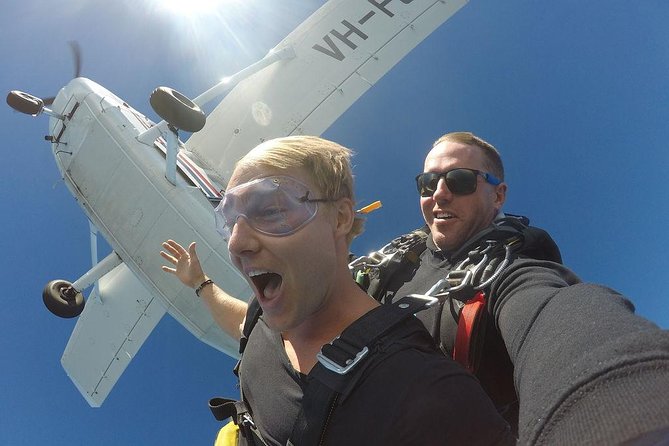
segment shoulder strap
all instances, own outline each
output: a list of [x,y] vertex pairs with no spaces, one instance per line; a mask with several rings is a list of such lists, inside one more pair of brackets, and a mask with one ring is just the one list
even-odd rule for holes
[[504,218],[496,220],[489,226],[472,237],[456,252],[449,256],[453,259],[457,259],[464,258],[469,252],[478,248],[488,240],[504,241],[516,235],[520,237],[521,244],[516,248],[516,252],[524,256],[540,260],[549,260],[558,263],[562,262],[560,251],[557,245],[546,231],[529,225],[529,219],[523,216],[506,213]]
[[530,221],[525,217],[508,214],[506,218],[499,220],[478,234],[457,253],[452,257],[463,258],[448,274],[442,288],[436,285],[432,289],[441,288],[437,292],[450,308],[457,321],[449,317],[442,317],[440,324],[440,337],[441,345],[452,354],[453,358],[472,372],[476,371],[481,357],[486,327],[486,314],[485,310],[487,295],[493,282],[515,258],[524,257],[561,262],[561,257],[558,247],[549,235],[541,229],[528,226]]
[[383,340],[385,353],[398,351],[411,346],[403,343],[391,343],[395,339],[402,337],[407,334],[397,329],[403,321],[414,314],[437,303],[437,299],[419,295],[410,295],[390,305],[382,305],[372,310],[349,326],[332,342],[323,346],[317,357],[318,362],[308,375],[309,384],[303,397],[301,409],[293,429],[288,445],[303,445],[320,444],[326,433],[330,416],[337,406],[343,402],[353,390],[366,369],[373,363],[378,349],[374,348]]
[[[216,420],[221,421],[230,418],[239,429],[240,435],[237,445],[256,446],[265,446],[267,445],[253,421],[251,412],[242,396],[242,400],[236,400],[218,397],[210,399],[209,403],[209,407]],[[241,357],[245,350],[250,335],[262,314],[262,309],[257,300],[253,297],[249,302],[242,332],[239,349],[240,357],[232,371],[239,377],[239,369],[241,362]]]
[[[483,238],[478,245],[468,251],[465,259],[460,262],[441,280],[434,285],[428,294],[438,297],[445,306],[440,319],[439,337],[440,344],[443,349],[472,373],[476,372],[480,361],[485,337],[487,293],[492,283],[513,260],[522,246],[522,234],[515,230],[496,234],[496,238]],[[505,238],[497,238],[504,233]]]
[[248,306],[241,337],[239,347],[240,358],[233,369],[234,375],[239,376],[239,368],[241,364],[241,358],[245,350],[250,335],[253,329],[256,325],[262,313],[262,309],[256,298],[251,298],[248,303]]
[[248,303],[248,306],[241,337],[240,342],[239,350],[240,356],[244,352],[250,335],[253,329],[257,323],[259,319],[262,314],[262,309],[258,302],[256,298],[251,298]]

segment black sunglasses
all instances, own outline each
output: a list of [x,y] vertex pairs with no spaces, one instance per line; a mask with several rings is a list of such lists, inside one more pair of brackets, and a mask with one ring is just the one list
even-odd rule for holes
[[489,173],[473,169],[461,168],[457,168],[444,172],[425,172],[415,176],[418,191],[422,197],[428,197],[433,195],[437,188],[440,179],[444,178],[448,188],[454,195],[466,195],[474,193],[477,188],[477,176],[481,176],[489,183],[493,185],[499,185],[502,181]]

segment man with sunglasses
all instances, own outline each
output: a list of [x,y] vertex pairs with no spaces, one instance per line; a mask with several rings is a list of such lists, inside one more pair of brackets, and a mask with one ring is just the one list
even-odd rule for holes
[[626,440],[636,444],[669,444],[669,333],[633,313],[633,306],[626,298],[607,288],[581,283],[574,273],[562,266],[558,248],[546,232],[529,226],[526,218],[502,214],[507,190],[501,158],[494,146],[469,132],[457,132],[444,135],[434,143],[425,160],[424,172],[415,177],[426,227],[395,240],[374,255],[357,259],[352,265],[359,282],[380,301],[390,302],[414,293],[438,296],[441,304],[417,314],[444,352],[474,372],[500,411],[518,432],[520,444],[619,444]]
[[[362,229],[362,220],[355,213],[349,149],[319,138],[302,136],[267,141],[253,150],[237,164],[216,214],[217,228],[228,244],[231,260],[253,289],[257,305],[251,304],[243,332],[244,348],[239,370],[242,404],[221,400],[220,408],[232,406],[244,438],[249,444],[296,445],[328,444],[367,445],[508,444],[513,441],[507,424],[498,413],[475,379],[461,367],[438,352],[428,332],[413,315],[436,301],[425,296],[408,297],[395,304],[381,305],[361,289],[351,277],[348,267],[350,242]],[[219,323],[231,336],[240,337],[239,326],[246,306],[226,294],[202,272],[193,243],[186,249],[173,240],[165,242],[161,254],[172,266],[162,267],[190,287],[208,304]]]

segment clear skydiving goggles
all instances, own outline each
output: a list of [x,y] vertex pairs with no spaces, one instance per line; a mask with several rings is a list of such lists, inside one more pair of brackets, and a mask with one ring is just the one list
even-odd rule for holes
[[330,202],[335,200],[325,198],[315,199],[308,198],[310,192],[307,186],[292,177],[284,176],[271,176],[250,181],[236,186],[226,191],[221,201],[215,210],[216,229],[225,240],[229,241],[234,226],[240,217],[244,217],[250,226],[258,232],[273,236],[284,236],[292,234],[307,224],[316,216],[318,209],[318,202]]

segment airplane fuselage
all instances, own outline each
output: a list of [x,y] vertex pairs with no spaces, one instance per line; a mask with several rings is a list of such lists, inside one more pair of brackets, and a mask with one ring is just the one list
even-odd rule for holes
[[220,330],[203,304],[188,287],[184,286],[172,276],[161,272],[162,260],[158,254],[163,241],[170,238],[186,243],[196,241],[204,269],[230,294],[244,298],[251,296],[249,286],[230,263],[225,244],[215,230],[212,204],[199,188],[189,183],[182,175],[174,186],[165,177],[165,162],[163,154],[155,147],[138,142],[137,137],[154,123],[103,87],[85,78],[76,78],[62,89],[55,100],[53,110],[67,118],[63,120],[51,117],[50,122],[53,154],[64,181],[85,213],[124,263],[120,266],[130,269],[148,291],[155,296],[169,313],[199,339],[224,352],[234,355],[238,344]]

